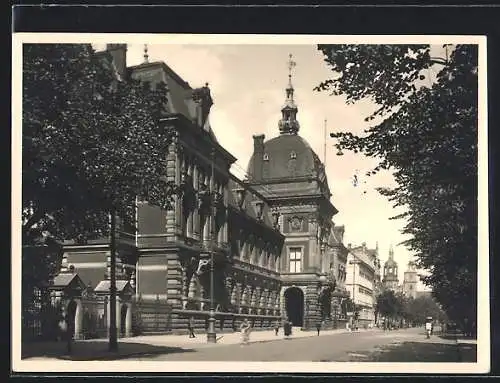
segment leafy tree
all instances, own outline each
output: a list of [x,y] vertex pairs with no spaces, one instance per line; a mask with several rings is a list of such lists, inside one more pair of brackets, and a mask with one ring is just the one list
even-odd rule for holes
[[407,300],[405,307],[405,315],[406,319],[414,323],[419,324],[424,324],[427,317],[430,316],[438,321],[445,321],[446,317],[440,306],[437,303],[431,296],[423,295],[425,296],[420,296],[414,299],[412,298]]
[[[49,280],[59,256],[56,250],[46,253],[49,258],[35,258],[27,248],[43,245],[44,238],[83,240],[104,237],[109,231],[109,215],[112,210],[130,222],[134,221],[135,197],[139,196],[158,206],[168,207],[175,190],[174,185],[162,181],[166,167],[166,155],[172,135],[159,122],[165,111],[167,89],[163,83],[155,87],[129,79],[118,81],[109,62],[101,55],[96,54],[89,44],[25,44],[23,54],[23,92],[22,191],[23,279],[29,292],[29,284],[40,285]],[[40,265],[30,269],[27,265]]]
[[132,217],[135,198],[139,195],[160,206],[167,206],[174,185],[162,185],[160,181],[165,172],[166,155],[171,135],[158,123],[166,104],[166,88],[163,83],[153,89],[148,85],[131,80],[117,81],[110,67],[106,68],[104,59],[95,54],[90,45],[28,44],[24,46],[23,69],[23,243],[28,243],[45,231],[59,239],[71,239],[79,237],[96,237],[104,234],[108,228],[108,213],[113,206],[120,215]]
[[376,309],[377,313],[385,317],[390,318],[395,318],[400,312],[400,307],[401,305],[396,296],[392,290],[384,290],[381,294],[377,296],[376,305]]
[[[324,54],[327,64],[336,75],[318,85],[316,90],[344,96],[349,104],[368,98],[380,107],[365,119],[373,124],[360,137],[349,132],[331,133],[337,140],[336,146],[339,151],[348,150],[378,159],[379,164],[366,175],[372,175],[383,169],[392,171],[397,185],[394,189],[380,188],[379,192],[388,197],[395,207],[403,207],[405,212],[392,218],[407,220],[403,233],[410,235],[410,239],[403,244],[416,253],[419,267],[427,269],[431,273],[422,281],[433,288],[433,294],[450,316],[457,318],[465,316],[476,318],[477,249],[477,121],[478,117],[477,88],[478,51],[476,45],[455,45],[449,57],[433,58],[430,45],[319,45],[318,49]],[[437,73],[436,81],[429,80],[429,74],[436,69]]]

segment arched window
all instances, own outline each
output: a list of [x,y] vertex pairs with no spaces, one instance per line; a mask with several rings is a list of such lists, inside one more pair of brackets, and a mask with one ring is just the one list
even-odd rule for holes
[[293,150],[290,154],[290,158],[292,159],[296,159],[297,156],[295,152]]
[[263,158],[264,161],[268,161],[269,159],[269,155],[266,153],[264,153]]

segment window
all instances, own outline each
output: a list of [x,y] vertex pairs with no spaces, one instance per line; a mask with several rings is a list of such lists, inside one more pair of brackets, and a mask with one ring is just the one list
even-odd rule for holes
[[362,286],[359,286],[358,289],[359,293],[366,295],[372,295],[372,290],[366,288]]
[[290,272],[295,273],[301,272],[302,268],[302,258],[302,248],[298,247],[293,247],[289,249],[290,259]]
[[338,269],[338,279],[341,281],[345,281],[346,277],[346,270],[344,265],[343,264],[339,264]]
[[371,273],[367,271],[367,270],[361,267],[360,267],[359,271],[359,275],[366,280],[371,281],[373,277],[369,274]]
[[268,161],[269,159],[269,155],[266,153],[264,153],[263,158],[264,161]]
[[293,150],[290,154],[290,158],[292,159],[296,159],[297,156],[295,152]]

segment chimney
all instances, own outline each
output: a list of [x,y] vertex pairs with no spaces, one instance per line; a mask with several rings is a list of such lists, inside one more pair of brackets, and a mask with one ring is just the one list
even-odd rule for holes
[[126,60],[127,44],[106,44],[106,50],[111,54],[116,69],[121,79],[125,79],[126,75],[126,71],[127,65]]
[[259,135],[253,135],[254,144],[254,148],[253,171],[253,179],[258,182],[258,181],[262,181],[263,173],[263,164],[264,148],[264,144],[265,134]]

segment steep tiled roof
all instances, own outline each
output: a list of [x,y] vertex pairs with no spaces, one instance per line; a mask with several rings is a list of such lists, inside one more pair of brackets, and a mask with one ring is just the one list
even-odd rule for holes
[[[102,280],[95,288],[95,292],[108,292],[110,288],[110,281],[108,280]],[[125,290],[127,288],[131,288],[129,281],[121,280],[117,280],[116,283],[117,292],[121,292]]]
[[59,288],[63,289],[72,285],[75,287],[81,288],[85,288],[86,286],[85,285],[79,276],[75,273],[61,273],[55,277],[51,285],[50,284],[50,288],[55,289],[53,288],[58,289]]
[[262,215],[263,221],[267,226],[272,226],[270,215],[271,214],[269,206],[266,201],[263,200],[251,191],[251,190],[248,186],[240,184],[234,180],[231,179],[229,182],[229,188],[230,192],[228,201],[229,205],[239,210],[238,198],[237,194],[237,190],[244,189],[244,201],[242,209],[248,216],[252,218],[257,219],[257,210],[255,202],[260,201],[264,202]]

